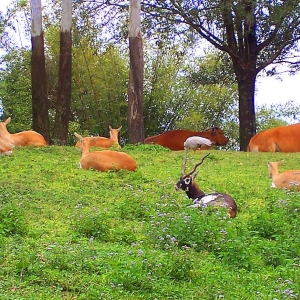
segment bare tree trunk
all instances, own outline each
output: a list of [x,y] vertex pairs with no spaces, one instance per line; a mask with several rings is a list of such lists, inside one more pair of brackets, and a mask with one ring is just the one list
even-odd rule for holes
[[128,128],[129,142],[133,144],[140,143],[144,143],[145,136],[144,133],[143,106],[143,73],[144,69],[143,62],[143,51],[141,31],[141,26],[140,11],[141,7],[140,0],[130,0],[130,4],[129,31],[129,42],[130,64],[130,68],[128,92]]
[[32,113],[33,117],[32,121],[34,130],[42,134],[46,140],[49,145],[50,141],[50,132],[48,110],[47,88],[46,71],[45,63],[44,44],[44,38],[42,28],[42,19],[41,0],[30,0],[31,12],[32,19],[31,40],[32,50],[31,61],[31,72],[32,94]]
[[59,70],[58,91],[56,107],[56,111],[54,128],[53,137],[54,142],[59,145],[66,145],[67,141],[68,133],[68,127],[71,114],[71,97],[72,75],[72,35],[71,31],[72,23],[72,0],[63,0],[62,3],[62,21],[60,37],[60,53]]
[[242,71],[243,76],[238,76],[237,79],[238,83],[239,99],[239,124],[240,124],[239,128],[240,134],[239,133],[240,139],[240,151],[246,151],[248,143],[252,137],[256,132],[256,124],[255,111],[254,98],[255,90],[256,72],[244,74]]

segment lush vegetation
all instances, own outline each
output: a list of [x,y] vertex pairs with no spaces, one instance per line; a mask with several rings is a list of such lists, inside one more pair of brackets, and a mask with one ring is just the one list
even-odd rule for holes
[[[189,201],[183,192],[175,192],[174,185],[180,177],[183,152],[172,152],[160,147],[147,145],[131,146],[127,145],[123,149],[137,160],[139,167],[137,172],[113,172],[103,173],[78,169],[79,151],[73,147],[17,148],[11,157],[1,156],[0,203],[0,277],[1,299],[198,299],[285,299],[298,298],[300,289],[300,242],[299,193],[270,189],[271,180],[267,176],[267,161],[286,159],[282,169],[300,168],[300,154],[226,152],[214,149],[199,169],[197,183],[207,192],[214,190],[226,192],[233,196],[239,207],[238,217],[230,220],[225,212],[209,209],[201,211],[188,208]],[[187,170],[202,157],[201,153],[190,152]]]
[[[198,33],[190,30],[181,30],[173,35],[177,23],[157,23],[157,19],[143,15],[144,85],[144,118],[145,136],[154,135],[170,129],[188,129],[202,131],[213,125],[221,127],[230,137],[230,142],[225,149],[237,150],[240,143],[240,132],[238,106],[239,98],[236,78],[228,55],[211,49],[203,41]],[[74,1],[73,6],[74,16],[72,58],[72,91],[71,118],[69,124],[70,137],[67,145],[73,144],[73,132],[76,131],[83,135],[95,135],[108,136],[108,124],[116,128],[122,125],[122,142],[128,142],[127,114],[128,106],[127,102],[129,66],[128,43],[128,3],[123,5],[117,0],[115,6],[108,6],[107,1]],[[0,103],[4,108],[4,118],[11,116],[13,121],[10,125],[10,132],[32,129],[31,61],[30,22],[30,6],[28,1],[16,1],[11,4],[6,14],[0,16],[0,49],[4,50],[0,56]],[[43,6],[43,30],[45,34],[45,49],[47,80],[47,96],[49,100],[49,108],[50,130],[53,143],[57,142],[53,133],[56,111],[59,106],[57,102],[60,46],[61,1],[51,1]],[[299,103],[292,102],[270,107],[256,107],[256,127],[258,131],[299,120]],[[24,40],[21,48],[16,45],[21,35]],[[263,59],[270,56],[265,49],[261,54]],[[221,22],[217,16],[214,21]],[[274,69],[270,74],[276,73]]]

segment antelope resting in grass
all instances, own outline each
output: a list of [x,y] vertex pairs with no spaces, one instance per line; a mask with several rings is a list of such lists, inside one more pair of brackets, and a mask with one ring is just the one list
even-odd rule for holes
[[180,189],[186,192],[187,196],[193,201],[193,205],[188,206],[193,208],[197,207],[216,206],[224,207],[229,209],[229,215],[232,219],[236,216],[237,212],[237,207],[236,203],[233,198],[229,195],[224,193],[214,192],[209,194],[205,194],[199,187],[194,180],[198,173],[196,171],[197,167],[201,165],[206,157],[210,154],[209,153],[203,157],[200,162],[196,164],[191,171],[185,174],[186,164],[186,156],[185,156],[183,164],[181,177],[175,186],[175,189],[178,190]]
[[192,136],[198,136],[202,137],[207,138],[213,142],[215,146],[223,146],[227,144],[229,140],[224,134],[221,128],[214,126],[202,132],[199,132],[187,130],[171,130],[155,136],[146,137],[145,142],[147,144],[157,144],[168,148],[173,151],[184,150],[184,143],[186,139]]
[[48,145],[46,141],[42,135],[35,131],[24,131],[12,134],[9,133],[6,127],[7,124],[10,123],[11,119],[10,117],[3,122],[0,122],[0,137],[5,140],[13,146],[13,147],[18,146],[38,146],[40,147]]
[[189,149],[193,149],[195,154],[195,152],[196,150],[204,147],[204,149],[210,149],[214,143],[210,140],[206,138],[198,136],[193,136],[188,138],[187,138],[185,142],[184,143],[184,148],[187,152]]
[[247,147],[247,152],[300,152],[300,141],[299,137],[300,133],[300,123],[284,126],[280,126],[263,131],[258,133],[252,137]]
[[74,134],[80,143],[80,147],[82,152],[82,157],[80,161],[80,167],[84,169],[94,169],[100,171],[105,171],[112,170],[117,171],[123,169],[130,171],[135,171],[137,168],[137,164],[135,160],[128,154],[123,152],[108,150],[97,151],[89,152],[90,146],[90,139],[86,137],[84,138],[75,132]]
[[11,155],[13,150],[13,148],[11,144],[5,140],[4,140],[0,138],[0,154],[7,155]]
[[[114,129],[110,126],[109,125],[109,130],[110,138],[95,136],[97,137],[85,137],[89,139],[90,139],[90,147],[109,148],[113,146],[117,149],[119,149],[122,147],[119,145],[118,138],[118,134],[120,131],[122,127],[121,125],[118,129]],[[75,147],[80,148],[80,142],[78,141],[75,145]]]
[[280,160],[282,161],[274,162],[268,162],[268,165],[269,177],[272,178],[272,183],[271,187],[275,188],[284,189],[282,188],[291,189],[295,189],[299,190],[300,188],[300,170],[288,170],[281,173],[279,173],[278,168],[278,166],[282,164],[284,160]]

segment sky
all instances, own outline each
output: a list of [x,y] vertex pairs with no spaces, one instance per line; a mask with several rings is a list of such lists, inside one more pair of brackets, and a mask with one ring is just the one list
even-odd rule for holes
[[[272,104],[284,104],[292,99],[295,103],[300,105],[300,72],[293,76],[285,75],[279,80],[274,77],[258,77],[256,83],[255,105],[259,106],[264,105],[270,106]],[[6,6],[13,0],[0,0],[0,10],[5,12]]]

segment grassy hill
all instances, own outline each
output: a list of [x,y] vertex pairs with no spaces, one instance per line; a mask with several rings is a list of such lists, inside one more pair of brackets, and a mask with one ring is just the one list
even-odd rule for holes
[[[216,191],[229,193],[238,203],[238,216],[234,219],[229,219],[226,211],[209,208],[203,211],[186,207],[190,202],[183,191],[175,191],[174,186],[180,177],[183,152],[172,152],[157,146],[141,145],[122,148],[137,160],[139,167],[137,172],[110,172],[104,173],[79,169],[80,152],[73,147],[17,148],[11,157],[0,157],[1,168],[0,185],[0,277],[1,299],[190,299],[300,299],[300,204],[299,193],[272,189],[267,170],[267,161],[286,160],[280,170],[300,169],[300,153],[255,153],[229,152],[213,150],[200,167],[196,182],[205,192]],[[202,157],[203,153],[189,152],[187,171]]]

